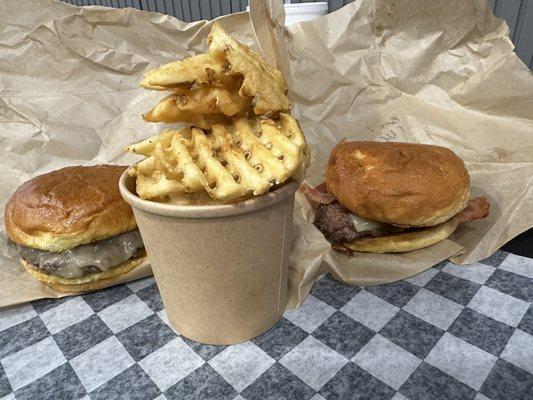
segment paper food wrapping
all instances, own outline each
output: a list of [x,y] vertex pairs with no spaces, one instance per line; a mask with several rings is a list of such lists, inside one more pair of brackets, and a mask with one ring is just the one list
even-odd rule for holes
[[[108,163],[128,165],[140,159],[122,151],[124,146],[153,135],[169,125],[145,123],[140,115],[152,108],[165,94],[139,88],[138,82],[144,71],[179,58],[205,51],[205,40],[211,25],[205,21],[187,24],[173,17],[130,9],[115,9],[103,7],[77,7],[54,1],[32,0],[28,1],[5,0],[0,7],[0,184],[1,233],[0,242],[0,308],[42,298],[62,297],[68,294],[58,292],[31,278],[8,249],[3,217],[3,209],[8,199],[20,184],[34,176],[69,165],[89,165]],[[242,13],[221,18],[222,25],[240,40],[251,45],[255,42],[247,13]],[[148,262],[132,271],[115,284],[133,280],[153,274]]]
[[[294,104],[293,115],[298,119],[312,150],[312,161],[306,177],[310,184],[322,183],[330,150],[342,139],[416,142],[449,147],[463,158],[471,177],[471,197],[484,196],[492,203],[491,213],[488,218],[461,225],[450,239],[425,249],[406,253],[376,255],[359,253],[352,257],[334,252],[321,234],[312,224],[314,215],[304,196],[298,194],[295,214],[296,244],[291,257],[291,306],[301,304],[318,275],[327,271],[340,281],[363,286],[387,283],[414,275],[447,258],[458,264],[472,263],[489,256],[509,240],[533,226],[533,75],[514,53],[506,23],[494,16],[484,0],[465,1],[461,0],[360,0],[326,16],[284,28],[282,21],[283,8],[277,1],[267,1],[266,8],[281,48],[278,57],[285,64],[283,68]],[[259,43],[272,41],[265,35],[258,35]]]
[[[493,203],[490,218],[462,225],[450,240],[417,252],[384,255],[360,254],[351,258],[335,253],[313,225],[311,212],[304,198],[298,195],[294,216],[294,247],[291,257],[289,304],[293,306],[301,302],[318,276],[327,271],[350,284],[373,285],[409,277],[448,257],[459,263],[469,263],[488,256],[507,241],[532,226],[533,126],[533,76],[514,54],[505,23],[493,16],[484,1],[440,0],[412,2],[408,0],[359,0],[329,15],[284,29],[282,25],[283,9],[276,1],[255,1],[251,7],[260,48],[269,61],[276,60],[287,79],[294,104],[293,114],[298,118],[311,147],[312,160],[307,179],[311,184],[321,182],[330,149],[341,139],[421,142],[449,146],[464,159],[472,177],[472,196],[483,195]],[[57,2],[3,0],[0,21],[0,153],[2,162],[0,172],[0,208],[19,184],[33,176],[68,165],[107,163],[131,164],[139,159],[122,152],[122,147],[169,126],[146,123],[139,117],[159,100],[163,94],[138,88],[138,81],[144,71],[182,57],[204,51],[209,22],[183,23],[172,17],[130,9],[81,8]],[[0,307],[40,298],[63,296],[30,279],[8,253],[2,219],[0,251]],[[248,14],[242,13],[219,18],[225,28],[240,40],[253,46],[254,37]],[[147,266],[134,274],[150,274]]]

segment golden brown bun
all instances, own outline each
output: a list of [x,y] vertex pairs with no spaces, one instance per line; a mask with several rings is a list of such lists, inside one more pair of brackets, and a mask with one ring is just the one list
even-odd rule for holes
[[448,222],[435,226],[407,232],[376,237],[366,237],[358,239],[350,243],[345,243],[344,246],[350,250],[355,251],[377,253],[400,252],[405,252],[424,248],[430,246],[448,238],[455,230],[459,223],[455,218],[448,221]]
[[462,160],[453,152],[447,148],[429,145],[405,143],[389,143],[357,141],[355,142],[342,142],[335,147],[330,156],[326,173],[326,182],[328,190],[342,205],[353,213],[369,219],[397,225],[414,226],[434,226],[447,221],[465,207],[469,197],[469,176]]
[[81,245],[121,234],[137,227],[131,207],[122,199],[118,187],[119,178],[126,168],[125,166],[100,165],[96,166],[77,166],[64,168],[38,176],[24,183],[16,190],[5,207],[4,216],[7,233],[14,242],[27,247],[53,252],[61,252]]
[[146,260],[146,253],[144,253],[104,272],[93,273],[81,278],[71,279],[45,273],[34,267],[25,260],[21,259],[21,263],[29,274],[34,278],[46,284],[56,290],[61,292],[72,293],[79,293],[96,290],[109,286],[111,282],[117,280],[123,275],[134,269]]

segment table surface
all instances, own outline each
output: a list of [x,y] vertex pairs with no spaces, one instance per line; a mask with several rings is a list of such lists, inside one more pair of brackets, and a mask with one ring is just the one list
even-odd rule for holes
[[288,311],[277,325],[263,335],[243,344],[232,346],[203,345],[184,338],[169,327],[157,287],[151,278],[76,297],[39,301],[0,313],[0,398],[7,399],[226,399],[462,399],[533,399],[533,260],[500,251],[486,260],[466,267],[443,262],[417,276],[395,283],[363,289],[340,284],[327,276],[319,280],[300,309]]

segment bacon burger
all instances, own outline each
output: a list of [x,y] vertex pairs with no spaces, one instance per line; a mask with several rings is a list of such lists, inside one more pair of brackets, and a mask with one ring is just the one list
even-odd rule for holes
[[314,225],[321,231],[336,250],[348,252],[370,252],[379,253],[411,251],[429,246],[448,238],[460,223],[487,217],[491,203],[481,197],[470,199],[470,179],[463,162],[453,151],[440,146],[406,143],[390,143],[359,141],[349,142],[343,141],[333,149],[328,162],[325,183],[312,188],[305,184],[301,188],[316,210]]

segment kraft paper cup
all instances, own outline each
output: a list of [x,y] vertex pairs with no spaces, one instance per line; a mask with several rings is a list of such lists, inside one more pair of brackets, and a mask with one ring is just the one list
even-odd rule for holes
[[299,185],[292,181],[273,192],[234,204],[189,206],[164,204],[140,199],[135,192],[135,179],[130,177],[126,171],[120,179],[119,186],[123,198],[132,206],[164,304],[170,324],[184,336],[199,342],[211,344],[235,344],[251,339],[273,326],[282,317],[286,304],[294,193]]

